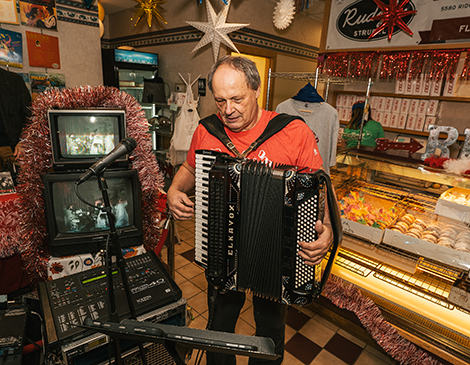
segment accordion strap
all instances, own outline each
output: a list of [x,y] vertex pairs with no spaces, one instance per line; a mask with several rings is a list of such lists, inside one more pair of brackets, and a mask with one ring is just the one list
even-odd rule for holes
[[272,136],[281,130],[292,121],[297,119],[304,121],[301,117],[284,114],[279,114],[270,120],[266,128],[256,141],[255,140],[242,154],[238,151],[233,143],[228,136],[225,130],[224,125],[217,116],[216,114],[213,114],[201,120],[200,123],[205,127],[208,132],[217,138],[238,158],[244,158]]

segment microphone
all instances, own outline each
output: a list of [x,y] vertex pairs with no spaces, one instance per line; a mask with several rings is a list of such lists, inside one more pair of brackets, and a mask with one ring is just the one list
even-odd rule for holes
[[123,155],[131,152],[137,147],[137,142],[132,137],[128,137],[122,140],[112,151],[92,165],[87,171],[80,176],[76,183],[78,185],[88,180],[91,176],[100,174],[112,163]]

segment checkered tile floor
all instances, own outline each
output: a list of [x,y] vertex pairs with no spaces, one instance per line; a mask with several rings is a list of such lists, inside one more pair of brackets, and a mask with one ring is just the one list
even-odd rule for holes
[[[369,345],[307,308],[297,307],[289,307],[287,319],[284,365],[302,365],[306,364],[321,365],[381,365],[396,364],[398,363],[381,350]],[[175,266],[176,270],[175,279],[188,303],[190,320],[189,327],[205,329],[207,323],[208,311],[206,300],[207,283],[202,269],[194,263],[194,221],[177,222],[180,243],[176,247]],[[251,303],[249,295],[237,324],[236,333],[251,335],[255,333],[254,321],[252,313]],[[239,356],[237,364],[248,364],[248,357]],[[195,364],[196,352],[195,352],[190,364]],[[200,364],[205,365],[204,357]]]

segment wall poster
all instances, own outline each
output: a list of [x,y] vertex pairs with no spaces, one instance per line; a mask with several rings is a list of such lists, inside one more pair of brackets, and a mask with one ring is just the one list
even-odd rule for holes
[[1,1],[0,2],[0,23],[3,23],[18,24],[18,18],[17,14],[16,1],[14,0],[3,0]]
[[0,29],[0,65],[6,65],[14,67],[23,68],[23,47],[22,34],[17,32],[10,31],[5,29]]
[[[434,45],[444,46],[450,48],[461,47],[463,42],[470,42],[470,1],[466,0],[411,0],[393,14],[399,18],[411,32],[405,30],[396,25],[389,27],[394,30],[389,40],[388,26],[376,35],[369,39],[370,35],[380,26],[380,20],[371,20],[376,16],[383,14],[383,10],[372,0],[331,0],[331,5],[325,51],[391,48],[416,47]],[[396,0],[398,5],[404,4],[403,0]],[[388,0],[383,0],[383,4],[390,4]]]
[[20,13],[21,25],[23,25],[41,28],[53,30],[57,30],[57,20],[56,5],[55,0],[20,0]]
[[43,92],[52,88],[57,88],[61,89],[65,88],[65,74],[54,73],[34,72],[30,72],[29,76],[31,85],[31,91],[33,100],[37,97],[39,93]]
[[59,42],[58,37],[50,36],[43,34],[26,31],[27,46],[29,58],[29,65],[33,67],[39,67],[60,69]]

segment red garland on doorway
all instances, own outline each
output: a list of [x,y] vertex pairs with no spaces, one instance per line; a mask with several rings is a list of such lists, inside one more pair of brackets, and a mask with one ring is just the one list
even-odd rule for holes
[[19,210],[20,250],[28,277],[36,281],[47,280],[47,265],[49,258],[44,208],[42,175],[50,171],[52,167],[52,157],[47,114],[48,109],[76,109],[101,107],[125,109],[126,113],[127,135],[137,140],[137,146],[131,156],[133,169],[137,170],[142,187],[142,208],[144,231],[144,245],[147,250],[153,249],[158,241],[160,230],[161,213],[158,209],[158,202],[160,195],[160,190],[163,186],[163,177],[159,170],[158,163],[152,151],[152,146],[146,116],[139,103],[130,95],[115,88],[102,86],[95,87],[86,86],[60,90],[54,89],[41,93],[31,105],[32,116],[23,130],[22,137],[24,151],[19,160],[21,167],[18,179],[17,189]]

